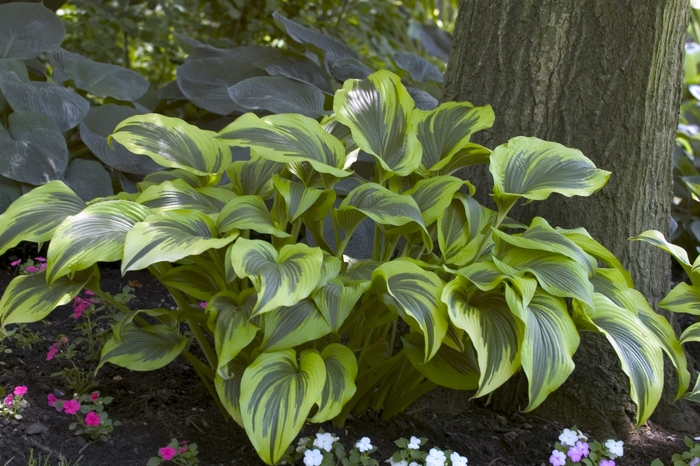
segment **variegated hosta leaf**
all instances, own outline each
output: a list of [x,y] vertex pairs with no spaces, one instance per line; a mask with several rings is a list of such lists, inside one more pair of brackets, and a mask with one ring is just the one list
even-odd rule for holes
[[700,342],[700,321],[691,325],[684,330],[681,336],[680,341],[682,345],[689,342]]
[[623,276],[618,270],[609,268],[598,268],[596,272],[590,279],[591,283],[594,287],[594,291],[603,294],[615,304],[637,313],[638,305],[632,293],[633,289],[628,286]]
[[213,269],[207,270],[203,267],[199,265],[184,265],[180,266],[175,266],[157,279],[166,286],[179,290],[190,296],[201,301],[209,301],[211,297],[221,290],[226,288],[226,284],[223,278],[218,271]]
[[658,305],[672,312],[681,313],[686,313],[696,315],[700,315],[700,287],[681,282],[673,288]]
[[478,389],[480,373],[472,345],[467,345],[464,352],[459,351],[447,345],[442,345],[432,359],[426,363],[424,353],[424,340],[421,334],[411,332],[402,338],[404,348],[409,359],[415,368],[425,377],[436,384],[455,390],[473,390]]
[[441,176],[418,181],[414,187],[401,194],[410,196],[415,200],[421,212],[423,219],[425,225],[430,225],[443,215],[451,202],[454,194],[465,184],[471,185],[470,183],[454,177],[448,176]]
[[278,163],[309,162],[317,172],[331,174],[337,177],[345,177],[350,175],[351,171],[346,171],[345,148],[341,142],[323,129],[321,125],[314,119],[298,114],[287,114],[271,115],[260,118],[251,112],[240,117],[220,131],[219,138],[230,145],[248,147],[261,156]]
[[181,169],[170,169],[153,172],[145,176],[143,181],[137,184],[140,191],[144,191],[149,187],[153,185],[158,185],[167,181],[174,182],[180,180],[186,182],[190,187],[199,188],[209,186],[215,186],[219,181],[221,177],[217,174],[207,175],[197,175],[187,170]]
[[285,245],[278,253],[273,246],[264,241],[239,238],[232,247],[230,256],[233,268],[238,276],[251,278],[258,293],[258,298],[252,315],[263,314],[281,306],[291,306],[310,295],[318,282],[323,259],[322,249],[316,248],[311,248],[303,244]]
[[225,246],[234,240],[237,236],[233,235],[223,238],[218,238],[214,222],[207,216],[200,212],[192,210],[168,211],[150,215],[143,221],[137,224],[127,233],[122,264],[122,273],[131,270],[139,270],[158,262],[173,262],[188,256],[200,254],[209,249],[218,249]]
[[0,255],[23,241],[40,243],[50,240],[53,236],[55,230],[67,217],[81,212],[86,206],[83,200],[79,197],[61,181],[52,181],[41,186],[35,188],[12,203],[0,217]]
[[425,168],[431,171],[439,170],[449,163],[454,155],[468,144],[472,133],[492,126],[495,117],[491,106],[475,107],[467,102],[445,102],[432,111],[414,110],[414,118],[418,118],[417,135],[423,149],[422,164]]
[[215,137],[216,133],[204,130],[189,124],[180,119],[156,114],[144,114],[128,118],[115,127],[114,133],[107,140],[114,139],[128,149],[132,153],[149,156],[159,165],[171,168],[180,168],[191,172],[197,175],[221,174],[232,161],[230,147]]
[[321,396],[326,378],[326,369],[323,359],[317,352],[309,351],[302,353],[298,365],[295,351],[291,349],[262,354],[245,370],[241,383],[240,405],[242,421],[250,440],[260,457],[269,465],[276,464],[302,428],[311,409]]
[[[380,185],[375,183],[365,183],[352,190],[341,203],[337,210],[337,214],[341,227],[350,235],[366,215],[377,223],[382,225],[401,226],[409,224],[414,224],[420,229],[427,233],[419,207],[413,198],[409,196],[396,194]],[[359,212],[365,215],[358,215]]]
[[545,141],[532,137],[516,137],[494,149],[490,157],[489,169],[494,179],[494,198],[506,201],[510,199],[525,198],[531,200],[543,200],[553,193],[558,193],[568,197],[575,196],[588,196],[604,186],[610,176],[610,172],[597,169],[594,164],[578,150],[569,148],[557,143]]
[[273,183],[276,190],[283,198],[286,209],[286,213],[289,222],[294,222],[300,217],[313,221],[321,220],[325,218],[335,202],[336,195],[333,190],[323,190],[306,187],[299,183],[281,178],[277,176],[273,176]]
[[226,367],[221,370],[216,372],[214,381],[216,390],[220,400],[229,414],[239,426],[244,427],[240,406],[241,383],[245,369],[248,365],[238,359],[229,363]]
[[553,252],[560,254],[573,260],[579,263],[587,268],[589,276],[592,276],[596,268],[596,260],[592,257],[584,252],[583,249],[574,242],[555,230],[548,224],[546,220],[540,217],[535,217],[532,221],[530,227],[520,234],[511,235],[501,231],[495,230],[493,232],[499,239],[519,248]]
[[637,236],[629,238],[631,240],[640,240],[651,244],[670,254],[679,264],[694,284],[700,285],[700,274],[697,275],[692,273],[692,267],[689,261],[686,251],[680,247],[667,241],[663,234],[656,230],[648,230]]
[[233,231],[252,230],[262,234],[269,234],[281,238],[285,238],[291,236],[287,233],[277,228],[273,222],[268,209],[264,201],[260,196],[254,195],[243,195],[233,199],[222,208],[217,219],[217,228],[220,234],[227,234]]
[[316,340],[330,333],[331,329],[316,305],[312,299],[306,298],[293,305],[280,307],[267,313],[263,316],[264,328],[264,335],[261,345],[261,350],[268,352],[291,348],[310,341]]
[[[185,180],[175,180],[173,181],[165,181],[161,184],[148,187],[145,191],[144,190],[135,201],[149,208],[155,213],[173,210],[197,210],[215,219],[228,200],[223,200],[217,197],[209,196],[197,189],[191,186]],[[233,193],[227,190],[219,188],[212,188],[221,192],[226,197],[230,199],[236,197]]]
[[448,162],[439,170],[427,172],[420,170],[421,173],[434,176],[450,175],[461,169],[471,165],[484,164],[488,164],[491,151],[485,147],[474,143],[468,143],[468,144],[451,157]]
[[143,327],[138,327],[130,323],[122,329],[122,342],[114,337],[107,341],[102,350],[101,357],[98,369],[107,362],[136,371],[146,371],[155,370],[165,366],[174,360],[184,349],[188,340],[175,328],[162,324],[150,325]]
[[339,415],[344,406],[353,396],[357,389],[355,382],[358,371],[357,362],[353,351],[341,344],[330,344],[323,349],[321,353],[326,369],[326,379],[321,396],[317,403],[319,408],[315,415],[309,419],[310,422],[319,423],[328,421]]
[[263,199],[267,199],[273,191],[272,176],[280,172],[286,165],[274,162],[252,153],[250,161],[237,161],[232,163],[227,169],[227,173],[231,182],[232,191],[240,196],[247,195],[255,195],[259,196]]
[[[615,350],[620,360],[623,371],[629,376],[631,397],[637,406],[636,420],[638,426],[645,422],[658,404],[662,393],[664,377],[663,358],[660,346],[657,339],[633,312],[615,305],[612,301],[596,292],[593,297],[594,305],[594,314],[588,318],[607,338]],[[582,307],[574,302],[574,307]]]
[[614,255],[591,236],[584,228],[568,229],[562,229],[557,227],[556,230],[575,243],[583,249],[589,255],[615,269],[620,273],[629,287],[634,286],[631,276]]
[[81,212],[65,219],[56,230],[48,251],[47,281],[51,284],[57,279],[69,273],[88,268],[97,262],[108,262],[117,261],[122,258],[126,236],[136,223],[144,220],[150,213],[149,209],[134,202],[119,200],[101,202],[88,206]]
[[523,323],[513,315],[503,295],[494,291],[484,293],[474,288],[464,277],[459,276],[445,285],[441,300],[447,304],[449,317],[453,325],[467,332],[477,353],[479,370],[480,368],[479,388],[474,397],[478,397],[488,394],[506,382],[520,367],[520,347],[523,339],[524,329]]
[[529,404],[523,411],[528,412],[540,405],[548,395],[564,383],[575,367],[572,357],[578,347],[580,340],[577,330],[570,316],[564,299],[555,297],[540,290],[536,291],[530,302],[521,300],[511,288],[506,285],[506,299],[511,310],[523,323],[525,327],[523,340],[520,351],[520,362],[528,379],[529,393]]
[[[444,259],[446,263],[458,266],[463,266],[472,262],[480,251],[485,233],[491,236],[490,231],[484,232],[492,217],[492,211],[479,204],[476,200],[461,193],[455,193],[454,198],[444,211],[444,215],[440,216],[437,221],[438,243]],[[492,240],[488,239],[486,245],[490,244]]]
[[346,285],[359,283],[360,282],[371,281],[373,272],[382,264],[380,262],[368,260],[362,260],[351,264],[346,271],[338,277]]
[[323,260],[319,277],[319,281],[317,283],[315,288],[320,288],[324,286],[339,275],[342,267],[342,261],[336,257],[323,250]]
[[351,129],[353,139],[362,150],[376,157],[382,168],[387,172],[400,176],[407,176],[420,166],[422,150],[416,134],[417,119],[412,117],[414,102],[397,75],[381,69],[362,80],[346,80],[342,89],[336,92],[334,100],[334,110],[337,120]]
[[209,319],[210,327],[214,331],[215,347],[218,359],[217,375],[227,376],[226,369],[234,359],[255,337],[260,328],[250,320],[256,297],[254,289],[243,289],[240,294],[226,291],[218,293],[209,300],[206,310],[211,313]]
[[0,300],[0,328],[10,324],[38,322],[43,319],[58,306],[69,303],[85,286],[94,275],[99,284],[99,272],[96,267],[74,273],[72,278],[65,276],[58,279],[50,286],[47,284],[45,271],[15,277],[6,288]]
[[482,291],[489,291],[494,289],[500,285],[503,280],[509,277],[502,272],[493,261],[481,261],[479,262],[475,262],[463,268],[459,269],[456,273],[467,278],[472,283]]
[[324,286],[313,293],[313,298],[321,313],[334,333],[338,333],[342,325],[352,312],[359,300],[370,287],[370,281],[361,281],[351,284],[344,284],[340,278],[336,278]]
[[447,308],[441,300],[444,283],[435,273],[425,271],[413,263],[406,261],[395,260],[381,265],[372,274],[373,287],[378,287],[383,290],[380,296],[387,306],[400,314],[412,327],[417,326],[425,337],[424,362],[429,361],[437,352],[447,332],[448,324]]

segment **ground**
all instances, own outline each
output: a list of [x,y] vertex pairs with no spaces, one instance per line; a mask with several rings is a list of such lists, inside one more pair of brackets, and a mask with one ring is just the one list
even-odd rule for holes
[[[45,457],[62,455],[72,462],[81,457],[80,466],[142,466],[173,438],[198,443],[201,465],[262,465],[243,430],[220,412],[195,373],[184,360],[178,359],[164,368],[150,372],[135,372],[109,364],[100,369],[97,378],[102,395],[114,396],[114,400],[106,409],[112,419],[121,421],[108,442],[87,442],[68,429],[72,417],[47,406],[47,394],[67,390],[61,379],[50,375],[68,364],[63,360],[46,361],[47,350],[59,335],[63,334],[74,340],[78,335],[70,306],[64,306],[51,313],[46,322],[29,325],[28,329],[42,338],[31,347],[20,347],[13,341],[6,344],[13,352],[0,355],[0,386],[8,390],[18,385],[27,385],[29,405],[21,421],[0,419],[0,465],[25,466],[31,450]],[[403,413],[390,421],[383,421],[372,412],[349,420],[342,429],[323,423],[324,430],[336,433],[347,448],[360,437],[367,436],[379,450],[372,456],[382,463],[397,449],[392,442],[401,437],[408,438],[413,435],[430,439],[428,445],[457,451],[469,458],[469,466],[524,466],[549,464],[548,459],[559,432],[565,427],[538,417],[537,412],[506,417],[489,409],[484,400],[469,400],[468,393],[437,389],[416,402]],[[683,436],[697,434],[670,431],[648,422],[625,442],[625,456],[617,461],[618,465],[649,465],[657,456],[668,466],[672,454],[684,451]],[[130,281],[142,286],[135,291],[137,298],[131,305],[132,309],[168,306],[167,293],[145,273],[131,273],[124,277],[114,267],[103,267],[102,272],[102,288],[115,294]],[[8,264],[14,255],[10,252],[0,259],[0,292],[17,272]],[[319,426],[308,424],[302,433],[309,436],[317,432]],[[86,369],[94,368],[94,363],[86,363],[79,354],[75,360]]]

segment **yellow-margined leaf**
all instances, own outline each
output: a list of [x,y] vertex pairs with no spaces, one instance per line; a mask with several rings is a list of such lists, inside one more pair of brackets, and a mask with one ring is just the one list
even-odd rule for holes
[[313,221],[321,220],[326,217],[328,213],[335,201],[336,195],[333,190],[322,190],[314,188],[305,187],[304,185],[273,175],[273,183],[277,192],[283,197],[287,216],[289,222],[294,222],[300,217]]
[[648,230],[635,237],[628,238],[631,240],[638,240],[646,242],[655,246],[670,254],[678,263],[683,269],[694,285],[700,286],[700,274],[694,274],[686,252],[684,249],[667,241],[663,234],[656,230]]
[[245,369],[247,368],[247,364],[239,360],[236,360],[229,363],[226,367],[221,370],[216,372],[214,381],[216,390],[220,400],[229,414],[239,426],[244,427],[240,406],[241,383]]
[[291,349],[281,351],[261,354],[252,364],[245,369],[241,383],[240,409],[243,423],[249,438],[262,460],[269,465],[276,464],[302,428],[311,409],[321,396],[326,379],[326,368],[322,357],[315,351],[302,352],[298,365],[296,352]]
[[[446,263],[461,266],[466,265],[477,259],[476,255],[480,252],[484,238],[484,230],[491,219],[493,212],[480,204],[472,198],[458,192],[454,194],[454,198],[444,211],[444,215],[440,216],[437,221],[438,243]],[[489,237],[483,247],[493,242]],[[487,233],[490,237],[491,233]]]
[[217,372],[226,379],[228,366],[238,355],[255,337],[259,329],[251,319],[252,311],[256,298],[256,292],[251,288],[242,290],[240,294],[227,291],[221,292],[212,297],[208,303],[207,310],[210,314],[208,321],[209,326],[214,332],[215,347],[218,359]]
[[463,352],[442,344],[431,361],[425,362],[424,347],[424,337],[414,331],[402,337],[403,344],[409,359],[415,368],[423,375],[431,381],[439,385],[456,390],[474,390],[478,388],[480,373],[473,347],[469,343]]
[[220,188],[212,188],[217,190],[224,196],[229,198],[225,200],[207,195],[182,180],[175,180],[171,182],[166,181],[158,185],[154,185],[147,188],[135,201],[149,208],[155,213],[173,210],[197,210],[208,215],[215,220],[226,203],[236,196],[231,191]]
[[323,349],[321,353],[326,369],[326,381],[320,398],[317,402],[319,409],[309,421],[316,423],[325,422],[340,414],[344,405],[350,400],[357,390],[355,381],[358,371],[357,362],[353,351],[341,344],[330,344]]
[[160,184],[167,181],[174,182],[179,181],[183,181],[193,188],[197,188],[216,185],[220,179],[219,174],[205,175],[197,175],[187,170],[181,169],[169,169],[155,172],[145,176],[143,181],[137,184],[141,192],[145,191],[148,187]]
[[233,192],[240,196],[247,195],[255,195],[259,196],[263,199],[267,199],[273,191],[272,176],[280,172],[286,165],[270,161],[252,152],[250,161],[237,161],[232,163],[227,169],[227,173],[231,181],[231,185]]
[[217,228],[220,233],[227,234],[233,231],[252,230],[262,234],[269,234],[277,237],[284,238],[289,237],[289,234],[279,229],[273,222],[269,211],[261,197],[256,195],[243,195],[233,199],[222,208],[217,219]]
[[126,236],[136,223],[144,220],[150,213],[150,209],[134,202],[119,200],[101,202],[88,206],[81,212],[66,218],[56,230],[48,250],[47,273],[47,280],[51,285],[57,279],[72,272],[85,269],[98,262],[108,262],[117,261],[122,258]]
[[180,168],[202,176],[222,173],[231,162],[232,158],[229,146],[215,137],[215,132],[203,130],[180,119],[152,113],[129,117],[116,126],[114,132],[108,139],[117,141],[133,153],[148,156],[161,166],[172,168]]
[[361,281],[350,284],[344,284],[341,278],[337,278],[328,283],[324,286],[313,293],[313,298],[323,316],[333,332],[338,333],[345,320],[349,317],[358,301],[370,287],[370,281]]
[[597,241],[591,237],[589,233],[584,228],[568,229],[562,229],[557,227],[556,230],[579,246],[588,254],[618,271],[622,276],[629,287],[634,286],[631,276],[614,255]]
[[346,80],[342,89],[336,92],[334,100],[334,110],[337,120],[351,129],[353,139],[362,150],[374,156],[385,171],[400,176],[407,176],[420,166],[422,150],[416,134],[417,117],[413,117],[414,101],[397,76],[385,70],[380,70],[361,80]]
[[470,183],[451,176],[440,176],[418,181],[414,187],[401,194],[410,196],[415,200],[423,217],[423,221],[425,225],[430,225],[443,215],[451,202],[454,194],[465,184],[472,188],[474,188]]
[[316,305],[310,298],[306,298],[289,307],[283,306],[271,311],[262,316],[264,324],[264,335],[261,345],[261,351],[274,351],[296,347],[306,342],[316,340],[330,333],[331,329]]
[[121,332],[122,340],[113,337],[106,342],[102,350],[101,358],[98,368],[108,362],[137,371],[148,371],[161,368],[173,361],[184,350],[188,340],[174,328],[163,324],[150,325],[143,327],[138,327],[130,323],[124,327]]
[[700,287],[681,282],[673,288],[659,304],[659,306],[676,313],[686,313],[696,315],[700,315]]
[[208,301],[215,294],[219,291],[227,288],[224,279],[216,269],[212,268],[208,270],[199,265],[185,265],[183,266],[174,266],[161,276],[158,280],[166,286],[174,288],[201,301]]

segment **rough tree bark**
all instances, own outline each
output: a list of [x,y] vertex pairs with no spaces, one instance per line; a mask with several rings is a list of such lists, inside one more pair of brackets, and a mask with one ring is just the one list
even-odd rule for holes
[[[461,0],[455,29],[454,44],[445,78],[444,100],[466,100],[478,105],[492,104],[497,118],[492,129],[475,134],[474,141],[492,148],[517,135],[535,136],[581,150],[599,167],[613,172],[607,187],[587,199],[552,196],[549,200],[514,209],[514,216],[525,222],[536,215],[546,218],[551,224],[569,228],[582,226],[621,259],[635,279],[636,287],[655,305],[669,289],[670,261],[665,255],[646,244],[626,240],[650,228],[668,233],[672,195],[672,155],[681,94],[683,50],[688,11],[688,0],[617,0]],[[568,424],[573,423],[601,434],[625,435],[630,432],[628,383],[605,339],[587,333],[576,357],[577,370],[562,388],[553,394],[538,411]],[[678,429],[697,427],[697,421],[670,403],[669,385],[656,419]],[[513,409],[521,406],[526,382],[517,378],[494,397],[499,407]],[[489,172],[478,169],[463,174],[476,185],[484,202],[491,188]]]

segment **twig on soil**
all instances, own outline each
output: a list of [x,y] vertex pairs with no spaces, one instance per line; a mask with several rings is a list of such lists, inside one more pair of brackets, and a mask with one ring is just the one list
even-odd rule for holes
[[84,450],[94,442],[88,442],[79,450],[78,455],[81,455]]
[[502,460],[502,458],[501,457],[497,457],[497,458],[490,462],[488,466],[492,466],[496,461]]
[[39,443],[33,439],[29,439],[32,444],[41,450],[45,453],[52,453],[51,449]]

